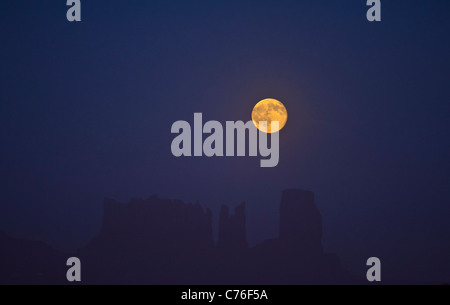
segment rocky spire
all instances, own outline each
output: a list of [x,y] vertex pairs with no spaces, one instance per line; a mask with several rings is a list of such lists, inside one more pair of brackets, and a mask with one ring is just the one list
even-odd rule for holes
[[220,251],[225,252],[237,252],[245,250],[248,247],[246,235],[245,202],[243,202],[235,208],[235,212],[234,215],[230,215],[228,206],[222,205],[219,218],[219,234],[218,247]]

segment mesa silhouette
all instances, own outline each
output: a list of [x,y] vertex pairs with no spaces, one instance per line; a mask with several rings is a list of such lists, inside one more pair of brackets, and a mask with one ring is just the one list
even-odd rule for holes
[[280,207],[279,236],[251,247],[247,243],[245,203],[238,205],[232,214],[227,206],[222,206],[220,210],[218,240],[214,242],[212,224],[213,215],[209,209],[204,210],[200,204],[187,204],[178,200],[163,199],[153,196],[145,200],[137,198],[126,204],[110,199],[104,200],[104,217],[101,232],[84,247],[75,253],[69,254],[61,253],[40,242],[17,240],[0,234],[0,247],[5,250],[0,255],[2,271],[0,275],[0,284],[67,284],[65,260],[72,255],[81,258],[82,284],[338,284],[352,282],[346,271],[342,270],[338,257],[334,254],[324,252],[322,245],[322,218],[316,206],[313,192],[301,190],[285,190],[282,194]]
[[280,211],[279,236],[252,247],[247,246],[245,203],[239,204],[231,214],[227,206],[222,206],[219,217],[219,232],[217,246],[213,241],[212,214],[209,209],[204,210],[199,204],[186,204],[181,201],[164,199],[153,196],[146,200],[136,199],[127,204],[120,203],[110,199],[105,199],[103,226],[99,235],[77,254],[83,263],[84,280],[90,283],[177,284],[275,284],[342,283],[349,280],[336,255],[324,253],[322,245],[322,218],[316,206],[313,192],[300,190],[285,190],[282,194]]

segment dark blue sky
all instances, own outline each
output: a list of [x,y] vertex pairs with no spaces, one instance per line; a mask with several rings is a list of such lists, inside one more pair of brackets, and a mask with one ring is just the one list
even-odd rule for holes
[[[449,1],[382,1],[382,23],[367,22],[365,0],[328,1],[137,1],[82,1],[82,23],[67,23],[65,1],[37,1],[2,1],[0,10],[0,229],[24,237],[42,239],[62,248],[76,248],[86,243],[100,229],[103,197],[112,197],[124,201],[153,194],[193,202],[197,200],[217,213],[220,205],[247,202],[248,236],[252,244],[277,235],[278,211],[281,189],[300,188],[314,191],[324,222],[324,242],[326,250],[338,252],[346,266],[357,272],[364,269],[368,256],[379,256],[385,264],[386,276],[399,279],[441,280],[449,278],[450,194],[450,78]],[[202,112],[205,120],[249,120],[253,106],[266,96],[280,99],[288,109],[289,119],[280,136],[280,163],[275,169],[259,168],[259,158],[174,158],[170,150],[172,123],[178,120],[193,121],[193,112]]]

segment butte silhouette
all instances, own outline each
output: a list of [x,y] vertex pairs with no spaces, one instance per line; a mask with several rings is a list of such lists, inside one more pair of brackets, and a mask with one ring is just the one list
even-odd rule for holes
[[222,206],[219,217],[219,231],[217,243],[213,239],[212,214],[209,209],[204,210],[200,204],[187,204],[178,200],[163,199],[153,196],[145,200],[135,199],[128,203],[120,203],[110,199],[104,199],[104,217],[100,233],[76,253],[64,254],[54,250],[42,243],[14,239],[0,233],[0,244],[4,250],[0,255],[0,261],[3,265],[0,280],[2,284],[20,283],[25,284],[67,283],[65,276],[65,259],[71,256],[78,256],[82,263],[82,284],[340,284],[352,281],[340,264],[337,255],[324,252],[322,245],[322,218],[317,208],[313,192],[301,190],[284,190],[280,204],[279,235],[249,248],[246,235],[246,225],[245,202],[238,205],[232,214],[227,206]]
[[138,199],[125,204],[105,198],[103,226],[99,235],[77,253],[84,263],[85,279],[94,283],[198,284],[278,284],[341,283],[349,280],[346,272],[342,269],[338,258],[335,254],[325,253],[322,246],[322,218],[316,206],[313,192],[301,190],[285,190],[282,194],[280,207],[279,236],[252,247],[247,246],[245,203],[238,205],[232,214],[227,206],[222,206],[219,217],[219,231],[217,244],[213,241],[212,216],[211,210],[205,210],[198,204],[192,205],[176,200],[161,199],[154,195],[146,200]]

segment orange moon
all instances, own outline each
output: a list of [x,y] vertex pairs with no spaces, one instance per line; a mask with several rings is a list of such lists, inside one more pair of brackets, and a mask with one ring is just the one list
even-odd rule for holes
[[[252,120],[256,127],[261,131],[268,133],[273,133],[277,132],[282,129],[285,125],[287,121],[287,111],[285,107],[281,102],[277,100],[272,98],[268,98],[261,101],[254,106],[252,113]],[[272,122],[276,122],[274,121],[278,121],[278,129],[274,125],[272,128]]]

